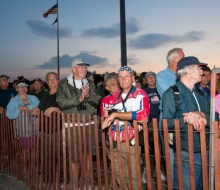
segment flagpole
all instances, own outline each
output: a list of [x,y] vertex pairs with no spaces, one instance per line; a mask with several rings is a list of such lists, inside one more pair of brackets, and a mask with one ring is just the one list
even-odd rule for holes
[[[57,9],[57,73],[59,77],[60,75],[60,69],[59,54],[59,17],[58,19],[59,15],[59,6]],[[57,7],[58,5],[58,0],[57,1]]]

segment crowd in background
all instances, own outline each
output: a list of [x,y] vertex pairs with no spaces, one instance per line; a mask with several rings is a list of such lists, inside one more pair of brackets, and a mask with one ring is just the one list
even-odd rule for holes
[[[199,108],[199,112],[205,112],[208,110],[202,110],[203,100],[210,104],[211,75],[212,71],[207,64],[200,63],[198,59],[191,56],[185,57],[183,50],[180,48],[174,48],[168,52],[166,59],[168,63],[167,68],[157,74],[147,69],[138,75],[134,75],[135,72],[129,67],[121,67],[118,71],[101,75],[88,71],[89,64],[81,59],[75,60],[72,65],[72,73],[68,76],[61,80],[57,74],[53,72],[47,72],[45,83],[41,78],[36,78],[31,81],[20,75],[13,83],[11,88],[9,88],[9,76],[5,75],[0,75],[0,106],[7,110],[7,117],[10,119],[16,119],[22,110],[30,110],[30,113],[36,115],[38,109],[42,111],[48,116],[53,112],[59,110],[65,113],[84,114],[88,116],[92,116],[98,114],[106,118],[101,127],[104,131],[109,125],[109,123],[113,123],[112,130],[113,134],[112,138],[116,143],[116,136],[114,122],[117,117],[120,121],[140,120],[148,118],[149,136],[149,143],[153,152],[153,135],[152,118],[157,118],[159,125],[159,129],[162,129],[162,120],[163,118],[178,118],[178,106],[182,106],[182,104],[177,105],[177,107],[173,106],[173,111],[175,116],[171,117],[164,108],[170,103],[169,97],[174,92],[169,88],[177,85],[180,91],[184,88],[189,89],[182,84],[189,84],[184,80],[193,80],[192,92],[198,93],[198,95],[190,94],[189,98],[195,96],[195,101]],[[175,177],[176,172],[175,159],[175,155],[173,137],[172,131],[169,136],[171,164],[172,183],[174,187],[177,183]],[[216,81],[216,112],[220,113],[220,74],[217,74]],[[28,156],[27,149],[31,147],[26,147],[24,142],[31,138],[31,142],[30,146],[34,146],[33,138],[28,135],[24,137],[20,136],[20,144],[23,150],[23,154]],[[140,124],[139,136],[141,151],[141,155],[144,155],[143,133]],[[77,158],[78,162],[76,164],[73,157],[72,163],[73,175],[74,181],[81,176],[75,176],[76,172],[76,166],[82,161]],[[205,123],[209,121],[207,117],[209,111],[206,116],[200,115],[198,121],[192,121],[192,125],[200,127],[198,123],[204,118]],[[164,144],[163,135],[160,130],[160,154],[164,154]],[[142,182],[146,184],[146,170],[145,163],[143,163]],[[130,139],[132,148],[134,135],[132,131],[132,123],[131,126]],[[186,122],[191,123],[189,116],[185,116],[182,118]],[[166,180],[165,172],[161,172],[161,179]],[[123,131],[121,134],[121,143],[124,144]],[[177,98],[182,101],[181,91]],[[136,190],[137,184],[134,179],[133,185]],[[195,73],[197,68],[193,66],[199,66],[197,76]],[[86,162],[90,159],[86,156],[84,162]],[[120,188],[120,179],[117,179],[118,185]],[[135,103],[131,101],[135,98]],[[89,161],[87,166],[89,171]],[[135,108],[134,104],[139,105]],[[115,158],[119,155],[114,154]],[[188,150],[183,148],[184,152]],[[199,95],[201,91],[203,95]],[[145,159],[140,159],[144,162]]]

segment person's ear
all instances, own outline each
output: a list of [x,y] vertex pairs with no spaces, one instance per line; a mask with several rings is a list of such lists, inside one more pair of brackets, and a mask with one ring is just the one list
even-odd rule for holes
[[135,78],[135,76],[132,76],[132,82],[134,82]]
[[74,66],[72,67],[72,71],[74,74],[76,70]]
[[108,91],[109,91],[109,87],[107,86],[104,88]]

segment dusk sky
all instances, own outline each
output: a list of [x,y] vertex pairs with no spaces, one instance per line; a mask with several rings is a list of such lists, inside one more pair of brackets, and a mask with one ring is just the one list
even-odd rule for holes
[[[186,56],[197,56],[201,62],[208,63],[211,69],[214,65],[220,68],[220,0],[186,0],[182,1],[172,0],[163,1],[155,0],[125,0],[126,7],[127,47],[128,66],[132,67],[137,72],[150,71],[158,72],[166,67],[167,63],[165,58],[168,51],[175,47],[179,47],[183,49]],[[56,24],[52,25],[57,16],[51,14],[45,19],[42,14],[56,4],[56,0],[0,0],[0,36],[1,40],[0,47],[0,75],[5,74],[11,77],[10,81],[22,75],[30,80],[39,77],[45,79],[46,72],[53,71],[57,72],[57,49]],[[60,73],[62,78],[70,74],[72,61],[77,58],[82,58],[92,66],[88,70],[100,73],[117,71],[120,66],[120,25],[119,0],[59,0],[59,22],[60,44]]]

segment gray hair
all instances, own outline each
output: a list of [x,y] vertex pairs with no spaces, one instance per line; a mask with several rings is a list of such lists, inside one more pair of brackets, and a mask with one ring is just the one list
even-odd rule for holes
[[46,75],[46,81],[48,81],[48,77],[51,73],[52,74],[56,75],[56,77],[59,81],[59,77],[57,73],[53,72],[48,72]]
[[189,65],[191,66],[187,66],[182,69],[178,70],[177,71],[177,78],[181,78],[183,76],[187,74],[187,68],[190,70],[194,71],[194,65]]
[[170,50],[167,54],[166,59],[168,63],[169,66],[171,62],[173,57],[178,56],[180,50],[181,51],[183,50],[180,48],[174,48]]
[[118,83],[118,77],[116,73],[115,72],[109,73],[107,71],[104,77],[104,87],[106,87],[108,82],[108,81],[113,79],[117,81]]

